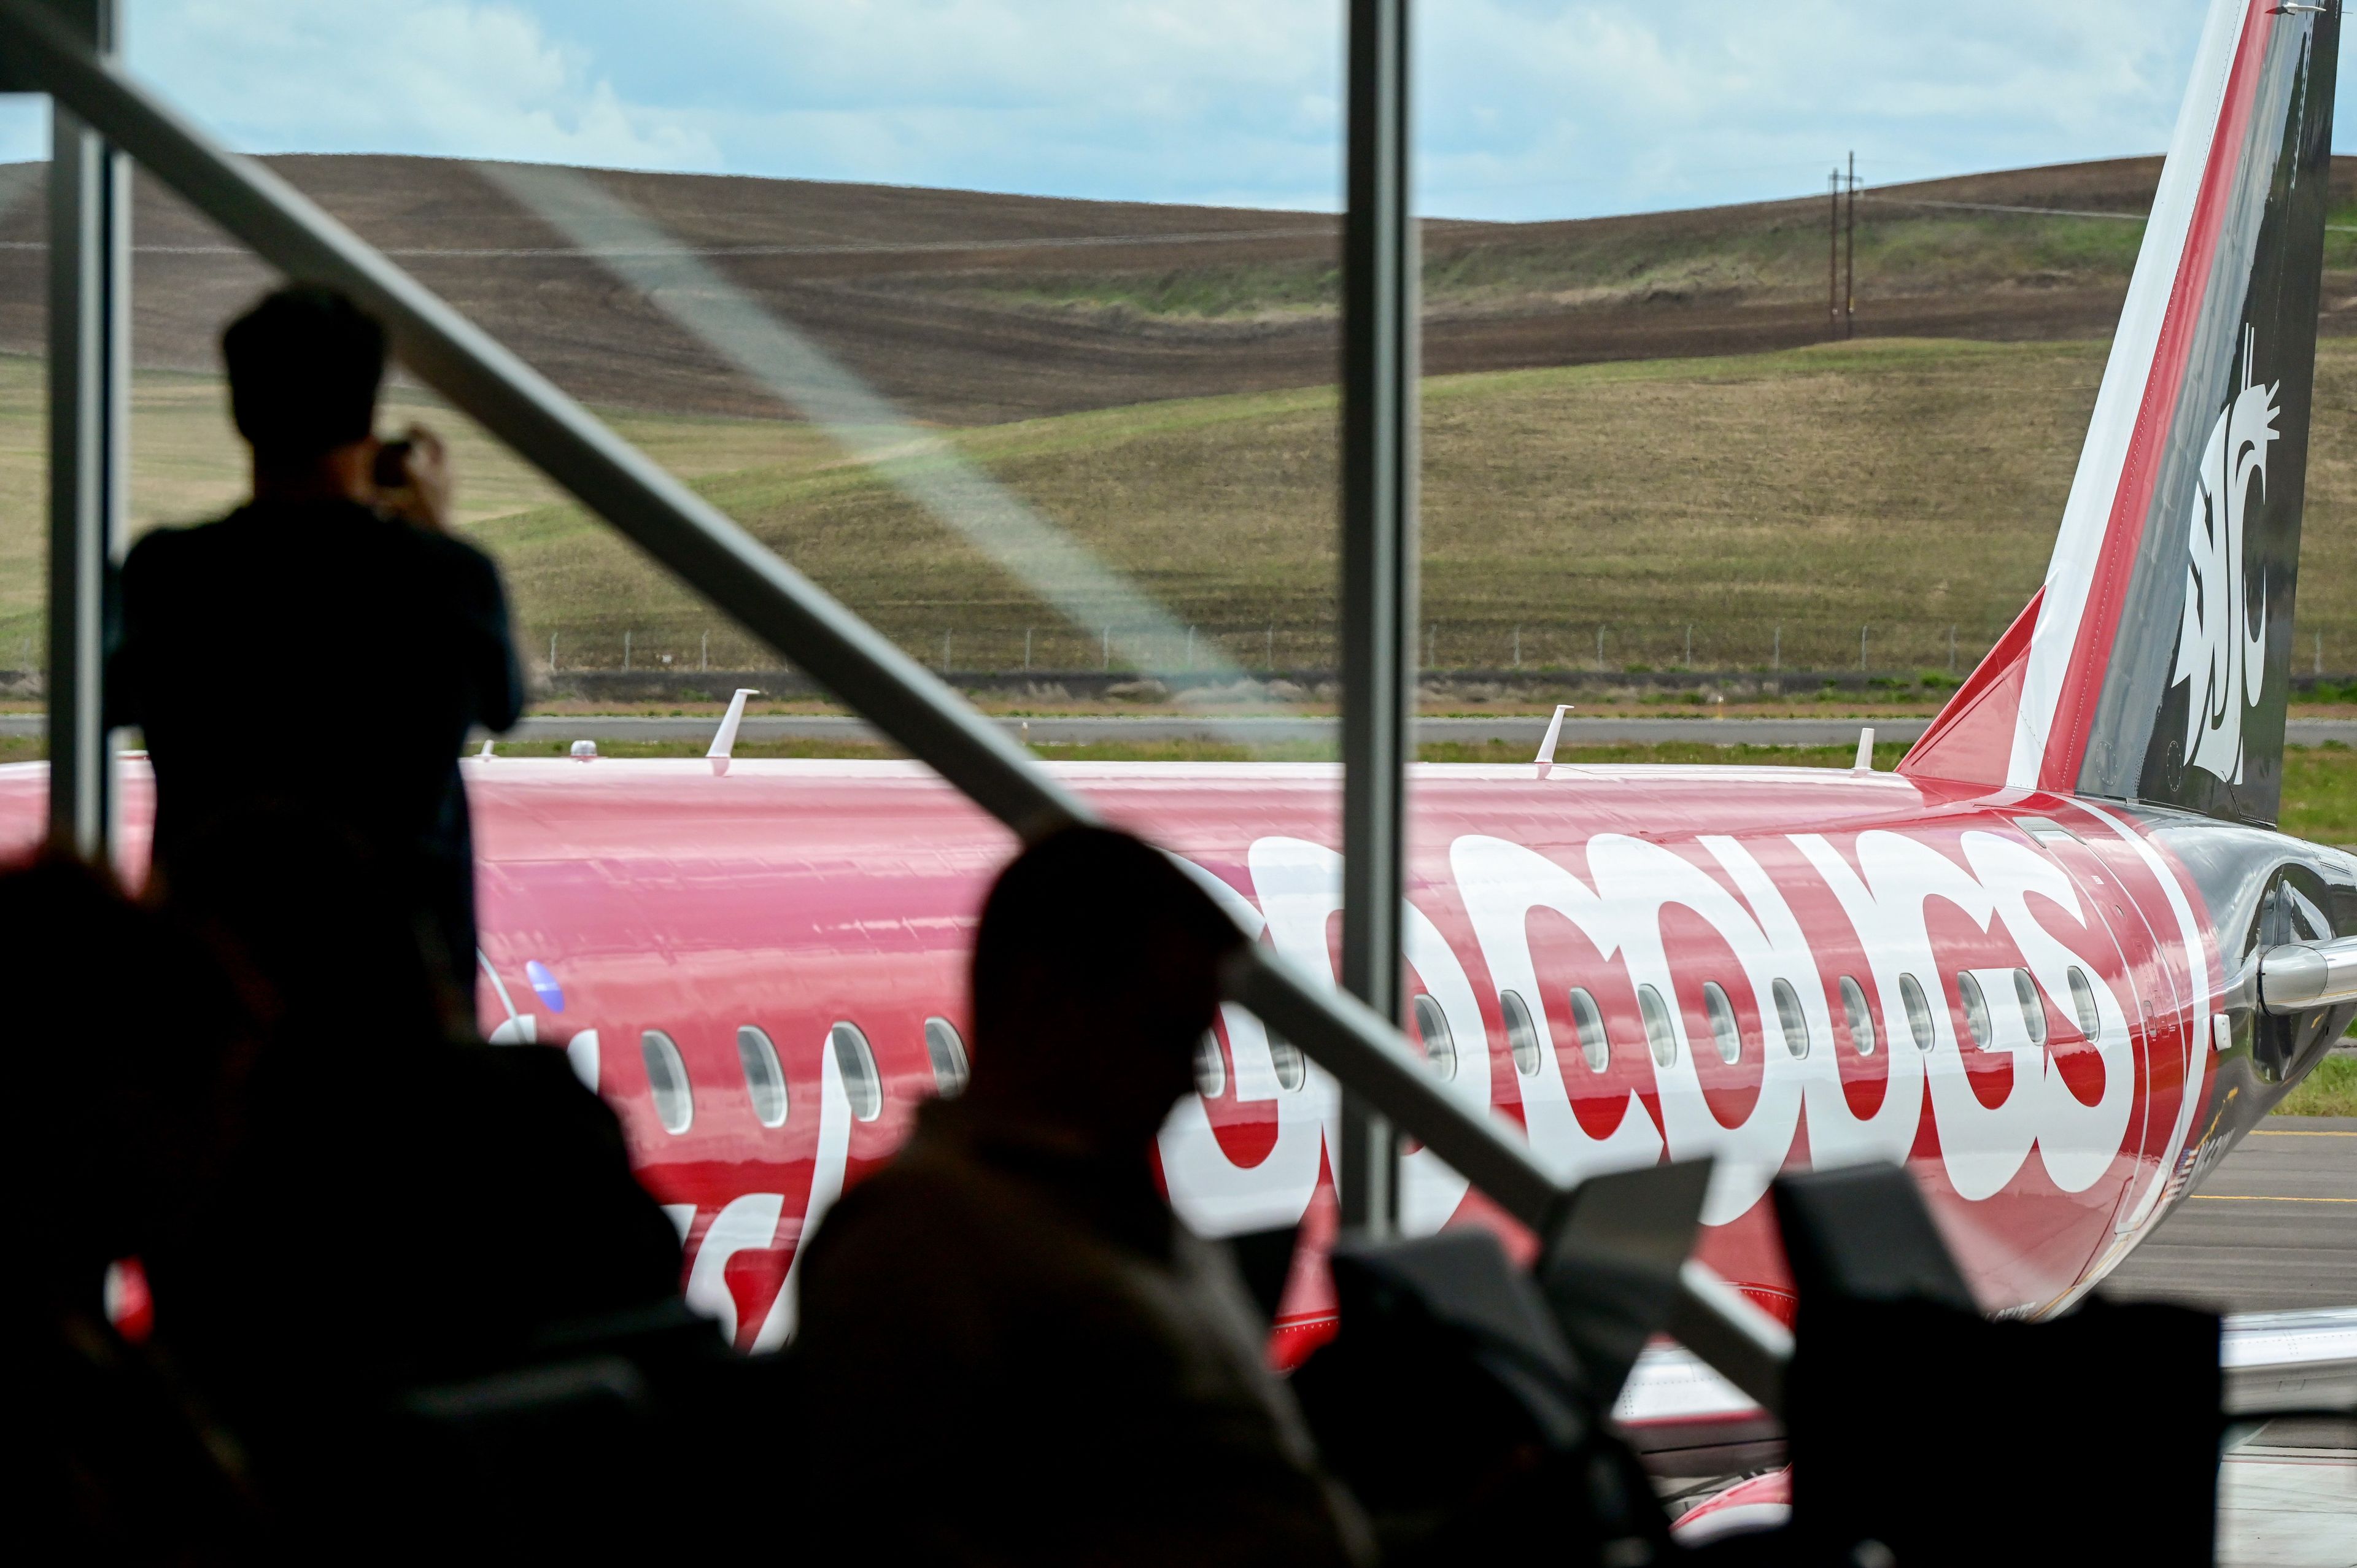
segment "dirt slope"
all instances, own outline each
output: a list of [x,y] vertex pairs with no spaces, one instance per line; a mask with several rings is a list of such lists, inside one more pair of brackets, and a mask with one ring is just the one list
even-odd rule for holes
[[[771,246],[773,253],[714,257],[714,263],[922,419],[972,425],[1166,399],[1324,384],[1334,378],[1336,221],[1324,216],[798,181],[601,172],[597,177],[690,246]],[[1821,199],[1624,218],[1517,225],[1437,221],[1426,225],[1427,365],[1436,373],[1749,351],[1808,343],[1826,335],[1824,200]],[[598,403],[673,412],[774,413],[780,410],[592,259],[537,252],[563,249],[560,239],[462,162],[387,156],[270,159],[274,167],[497,334],[576,393]],[[1986,175],[1878,190],[1860,204],[1858,329],[1862,335],[2023,339],[2104,337],[2115,319],[2142,226],[2117,219],[2022,216],[1914,203],[1970,203],[2135,215],[2148,203],[2159,160],[2137,159]],[[210,369],[214,331],[269,275],[144,178],[135,203],[135,356],[146,367]],[[42,331],[39,170],[27,168],[0,222],[0,349],[38,349]],[[2335,235],[2327,330],[2357,332],[2357,243]]]

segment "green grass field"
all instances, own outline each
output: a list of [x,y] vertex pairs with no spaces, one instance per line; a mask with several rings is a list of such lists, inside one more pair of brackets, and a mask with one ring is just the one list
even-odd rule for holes
[[[1525,666],[1592,669],[1601,627],[1609,668],[1671,669],[1687,661],[1706,669],[1855,668],[1862,627],[1875,669],[1945,671],[1951,625],[1966,667],[2019,610],[2041,576],[2104,359],[2101,345],[1867,341],[1759,357],[1609,365],[1437,379],[1426,387],[1423,597],[1430,664],[1438,669],[1498,668],[1520,649]],[[1335,575],[1335,403],[1330,388],[1146,405],[959,432],[953,446],[1129,577],[1214,650],[1248,667],[1329,664]],[[616,415],[619,427],[814,578],[921,656],[965,669],[1019,668],[1028,628],[1038,668],[1094,668],[1102,628],[1071,627],[959,537],[803,426],[756,420]],[[464,422],[404,394],[387,422],[425,416],[455,435],[468,532],[502,560],[528,654],[543,661],[553,635],[565,668],[618,666],[627,631],[639,664],[709,659],[723,669],[770,661],[727,622]],[[2357,665],[2357,341],[2322,345],[2299,619],[2302,659],[2321,632],[2328,669]],[[144,374],[134,398],[135,526],[218,512],[238,493],[243,462],[210,378]],[[40,365],[0,359],[0,668],[16,663],[39,639],[43,448]],[[1177,644],[1153,655],[1170,668],[1186,657]]]
[[[1952,625],[1966,667],[2020,610],[2042,575],[2104,359],[2096,344],[1864,343],[1753,358],[1598,366],[1435,380],[1426,388],[1423,590],[1429,664],[1441,669],[1504,666],[1519,645],[1525,664],[1591,668],[1601,626],[1609,667],[1669,668],[1686,662],[1715,669],[1855,667],[1863,627],[1875,669],[1945,669]],[[1241,664],[1281,666],[1329,662],[1335,572],[1334,399],[1322,390],[1141,406],[961,433],[955,446]],[[1093,668],[1101,656],[1096,628],[1073,628],[870,471],[806,456],[707,478],[705,492],[811,575],[921,655],[962,669],[1017,668],[1029,628],[1040,667]],[[638,648],[691,657],[712,617],[576,510],[559,505],[487,521],[475,533],[506,563],[535,648],[551,631],[591,658],[618,656],[617,622],[635,624]],[[2357,344],[2333,341],[2321,351],[2300,622],[2303,653],[2320,631],[2328,667],[2357,660]]]
[[[1424,605],[1437,668],[1493,668],[1511,662],[1518,628],[1525,665],[1591,668],[1600,625],[1609,667],[1672,668],[1685,661],[1715,669],[1766,668],[1779,648],[1785,668],[1855,667],[1861,626],[1876,669],[1945,670],[1951,625],[1966,663],[2015,616],[2040,578],[2104,357],[2100,345],[1868,342],[1749,358],[1652,362],[1437,379],[1426,388]],[[1101,555],[1238,663],[1285,665],[1329,663],[1335,581],[1335,402],[1329,388],[1132,407],[955,433],[955,447]],[[1071,628],[974,549],[803,427],[767,421],[617,415],[620,428],[836,595],[931,660],[948,634],[957,668],[1017,668],[1028,628],[1039,667],[1092,668],[1100,660],[1100,628]],[[625,630],[640,663],[701,658],[707,630],[716,666],[767,662],[727,622],[461,421],[413,396],[396,398],[389,424],[422,414],[455,433],[468,532],[502,559],[517,601],[522,641],[542,660],[552,633],[566,667],[619,665]],[[2333,339],[2322,348],[2300,621],[2304,654],[2321,630],[2328,666],[2357,666],[2357,345]],[[134,402],[135,525],[208,516],[237,494],[243,461],[208,377],[143,375]],[[0,359],[0,667],[38,636],[43,439],[38,362]]]
[[2357,1117],[2357,1057],[2335,1055],[2324,1058],[2277,1107],[2275,1113],[2287,1115]]
[[[2041,575],[2102,360],[2092,345],[1882,344],[1744,359],[1591,367],[1434,380],[1425,393],[1424,590],[1429,662],[1440,668],[1507,665],[1519,628],[1524,662],[1588,668],[1603,625],[1608,664],[1661,667],[1685,660],[1685,626],[1695,624],[1694,663],[1712,667],[1854,666],[1862,625],[1875,668],[1944,665],[1952,623],[1968,660],[2016,615]],[[1329,663],[1335,573],[1334,397],[1318,390],[1148,405],[960,433],[956,446],[1239,662],[1278,665]],[[793,460],[707,480],[705,493],[795,564],[912,649],[963,668],[1017,668],[1028,628],[1039,666],[1093,668],[1101,653],[1096,628],[1071,630],[975,550],[865,469]],[[706,616],[588,521],[561,506],[494,521],[476,532],[506,563],[533,633],[590,646],[622,617],[637,621],[640,647],[687,654]]]
[[[1421,282],[1426,307],[1437,312],[1571,301],[1595,306],[1740,292],[1748,297],[1825,297],[1825,235],[1821,209],[1750,223],[1552,226],[1504,242],[1487,232],[1428,231]],[[1929,211],[1868,205],[1857,238],[1857,267],[1881,296],[1987,286],[1995,279],[2126,283],[2139,252],[2141,223]],[[1330,257],[1279,263],[1239,263],[1163,272],[1085,269],[928,279],[917,286],[996,302],[1016,301],[1062,313],[1146,319],[1259,320],[1339,311],[1340,273]],[[2346,266],[2357,245],[2336,232],[2328,264]]]

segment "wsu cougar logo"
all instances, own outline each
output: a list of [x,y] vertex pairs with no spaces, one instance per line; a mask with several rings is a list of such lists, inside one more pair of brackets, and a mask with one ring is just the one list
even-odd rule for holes
[[2265,501],[2270,447],[2278,440],[2276,396],[2281,387],[2253,384],[2254,335],[2246,328],[2242,390],[2221,413],[2203,451],[2191,508],[2188,569],[2178,655],[2170,685],[2190,682],[2185,754],[2187,767],[2201,768],[2230,783],[2242,783],[2244,768],[2243,723],[2245,711],[2260,703],[2265,682],[2267,625],[2263,603],[2255,624],[2251,621],[2245,527],[2253,507]]

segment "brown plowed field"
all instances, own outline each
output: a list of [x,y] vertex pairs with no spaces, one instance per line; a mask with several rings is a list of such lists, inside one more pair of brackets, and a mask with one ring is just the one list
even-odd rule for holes
[[[1173,398],[1321,384],[1334,379],[1336,221],[1318,215],[748,178],[607,173],[596,176],[688,246],[776,246],[779,254],[715,256],[714,263],[920,419],[970,425]],[[1808,343],[1827,335],[1825,202],[1821,199],[1631,217],[1537,224],[1428,223],[1426,363],[1436,373],[1755,351]],[[272,158],[274,167],[472,316],[577,395],[602,404],[683,413],[776,413],[781,409],[594,260],[565,253],[561,239],[464,162],[391,156]],[[1877,190],[1859,204],[1859,334],[2019,340],[2104,336],[2115,319],[2141,227],[2117,219],[2032,217],[1909,204],[1954,202],[2136,214],[2148,203],[2159,160],[2144,158],[1987,175]],[[149,368],[211,369],[217,328],[269,274],[144,177],[136,200],[135,356]],[[42,332],[39,171],[27,168],[0,225],[0,349],[38,350]],[[2357,247],[2337,235],[2328,288],[2327,330],[2357,332]]]

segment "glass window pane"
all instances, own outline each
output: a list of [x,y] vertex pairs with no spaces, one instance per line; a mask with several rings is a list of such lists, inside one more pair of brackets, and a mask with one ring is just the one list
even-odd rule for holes
[[1675,1062],[1677,1056],[1676,1039],[1669,1013],[1657,991],[1650,985],[1641,985],[1638,993],[1641,1014],[1652,1057],[1658,1066],[1666,1067]]
[[1772,991],[1781,1029],[1788,1053],[1794,1058],[1805,1058],[1809,1054],[1811,1047],[1807,1020],[1795,990],[1788,982],[1779,979],[1773,984]]
[[1451,1029],[1445,1013],[1434,997],[1426,993],[1417,994],[1412,1000],[1411,1019],[1415,1038],[1423,1047],[1427,1059],[1436,1073],[1443,1079],[1454,1079],[1458,1067],[1458,1054]]
[[924,1032],[928,1053],[935,1080],[936,1093],[942,1098],[954,1098],[963,1091],[970,1075],[970,1069],[963,1040],[953,1025],[946,1018],[935,1016],[926,1019]]
[[1308,1065],[1306,1057],[1297,1046],[1272,1030],[1266,1034],[1274,1069],[1281,1089],[1288,1092],[1300,1090],[1307,1083]]
[[1973,1043],[1978,1048],[1987,1049],[1992,1040],[1992,1025],[1987,1004],[1979,983],[1971,972],[1959,972],[1955,977],[1958,993]]
[[2072,999],[2073,1008],[2082,1035],[2089,1043],[2101,1043],[2101,1018],[2092,986],[2087,977],[2080,968],[2073,966],[2069,972],[2068,979]]
[[1706,1011],[1718,1054],[1724,1062],[1732,1065],[1740,1060],[1742,1043],[1737,1015],[1726,993],[1716,982],[1706,982],[1704,988]]
[[740,1062],[756,1117],[763,1126],[774,1128],[784,1124],[789,1112],[788,1089],[774,1046],[764,1031],[750,1026],[738,1028],[737,1041]]
[[1529,1009],[1517,993],[1507,991],[1501,993],[1501,1001],[1510,1050],[1518,1073],[1525,1078],[1536,1075],[1541,1066],[1540,1045],[1537,1031]]
[[1876,1024],[1863,988],[1854,977],[1845,975],[1840,978],[1839,986],[1853,1047],[1861,1056],[1871,1056],[1878,1046]]
[[854,1116],[861,1122],[875,1121],[880,1114],[884,1104],[881,1079],[870,1044],[861,1029],[848,1022],[837,1022],[830,1030],[830,1042]]
[[1927,1052],[1932,1049],[1937,1041],[1934,1022],[1923,988],[1910,972],[1900,976],[1901,999],[1914,1042],[1920,1050]]
[[685,1133],[693,1122],[694,1110],[692,1090],[683,1060],[674,1041],[665,1032],[646,1029],[641,1036],[642,1056],[650,1090],[660,1123],[673,1135]]
[[2042,999],[2033,978],[2026,969],[2016,969],[2013,974],[2015,993],[2027,1031],[2033,1045],[2043,1047],[2047,1042],[2048,1027]]
[[1610,1064],[1610,1047],[1602,1011],[1590,993],[1584,988],[1571,989],[1569,999],[1572,1016],[1577,1030],[1582,1054],[1590,1070],[1598,1073],[1606,1071]]
[[1199,1091],[1205,1100],[1216,1100],[1224,1094],[1227,1081],[1225,1058],[1220,1040],[1214,1033],[1207,1032],[1197,1042],[1195,1057],[1195,1075]]

